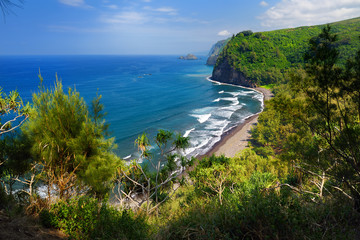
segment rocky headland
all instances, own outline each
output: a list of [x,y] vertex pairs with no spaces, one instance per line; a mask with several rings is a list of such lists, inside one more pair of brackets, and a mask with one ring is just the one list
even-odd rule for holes
[[227,58],[223,58],[222,61],[218,62],[214,68],[213,71],[211,79],[219,82],[237,85],[253,88],[257,85],[252,81],[250,79],[246,78],[244,74],[231,66],[228,61]]

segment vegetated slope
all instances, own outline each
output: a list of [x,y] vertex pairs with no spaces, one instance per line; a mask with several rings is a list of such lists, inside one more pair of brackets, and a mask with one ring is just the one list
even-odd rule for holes
[[[284,75],[290,68],[302,66],[304,62],[303,58],[310,38],[317,36],[325,25],[319,25],[315,26],[308,26],[271,31],[254,33],[251,31],[243,31],[232,37],[221,53],[214,68],[212,79],[222,82],[237,84],[250,87],[279,82],[284,79]],[[340,58],[340,63],[344,64],[346,59],[353,56],[356,52],[360,45],[359,37],[360,33],[360,17],[330,24],[333,32],[338,35],[338,48],[341,53]]]

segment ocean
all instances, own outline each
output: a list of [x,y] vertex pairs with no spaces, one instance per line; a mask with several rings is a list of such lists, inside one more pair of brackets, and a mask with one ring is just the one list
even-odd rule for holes
[[[25,101],[31,101],[32,93],[37,92],[39,83],[38,74],[40,70],[44,80],[44,86],[54,87],[56,73],[65,87],[71,87],[76,89],[89,105],[98,92],[101,96],[107,114],[105,118],[110,125],[110,131],[118,146],[116,153],[122,158],[128,160],[138,158],[137,147],[133,144],[138,135],[146,133],[154,146],[153,139],[159,129],[170,130],[190,138],[191,146],[184,152],[188,156],[194,156],[205,154],[214,144],[220,140],[223,133],[238,125],[246,118],[261,111],[263,106],[261,94],[253,90],[210,82],[208,78],[212,72],[212,67],[205,65],[207,56],[203,56],[198,60],[182,60],[175,56],[88,56],[0,56],[0,87],[7,93],[13,90],[17,90]],[[152,149],[156,153],[156,146]]]

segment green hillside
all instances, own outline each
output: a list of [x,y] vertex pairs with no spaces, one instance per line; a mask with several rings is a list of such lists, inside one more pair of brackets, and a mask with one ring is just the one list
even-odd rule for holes
[[[264,32],[260,32],[254,33],[250,31],[245,31],[239,33],[231,39],[222,52],[215,66],[215,69],[221,65],[226,59],[232,68],[244,74],[247,78],[252,80],[258,85],[273,83],[280,81],[284,78],[284,74],[289,68],[298,66],[304,63],[303,57],[307,49],[309,39],[318,35],[325,25],[316,25],[318,26],[302,27]],[[345,63],[345,59],[353,56],[360,45],[359,37],[360,35],[360,18],[357,18],[329,24],[332,28],[332,32],[338,35],[338,48],[341,53],[340,58],[340,63]]]

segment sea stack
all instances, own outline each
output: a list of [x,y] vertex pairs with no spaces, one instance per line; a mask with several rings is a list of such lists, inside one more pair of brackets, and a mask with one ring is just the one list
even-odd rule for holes
[[195,55],[191,54],[187,54],[186,56],[180,56],[179,59],[186,60],[198,60],[198,59]]

